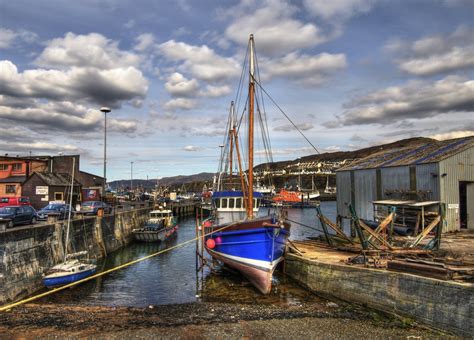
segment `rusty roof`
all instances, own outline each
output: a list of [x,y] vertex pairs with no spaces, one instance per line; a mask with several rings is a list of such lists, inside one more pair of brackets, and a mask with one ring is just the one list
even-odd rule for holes
[[364,169],[369,169],[413,165],[432,163],[436,163],[470,148],[474,146],[474,136],[441,141],[430,142],[410,147],[393,149],[378,152],[362,159],[357,160],[349,165],[338,170],[339,171],[346,171]]

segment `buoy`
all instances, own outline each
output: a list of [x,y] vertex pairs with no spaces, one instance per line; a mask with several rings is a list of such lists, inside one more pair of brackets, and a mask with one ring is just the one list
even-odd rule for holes
[[216,243],[215,243],[214,239],[209,239],[206,241],[206,245],[209,249],[213,249],[214,248]]

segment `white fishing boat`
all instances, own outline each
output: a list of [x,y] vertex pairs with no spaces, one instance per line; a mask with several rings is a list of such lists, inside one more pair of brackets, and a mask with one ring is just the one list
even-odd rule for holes
[[135,240],[145,242],[162,242],[170,237],[175,235],[179,227],[176,220],[173,215],[172,211],[167,209],[161,209],[157,210],[150,211],[150,216],[148,221],[143,228],[139,228],[132,230]]

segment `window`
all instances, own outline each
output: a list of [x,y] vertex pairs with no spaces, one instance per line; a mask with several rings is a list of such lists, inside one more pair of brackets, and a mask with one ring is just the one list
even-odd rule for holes
[[221,199],[221,204],[222,208],[227,208],[227,199]]
[[241,198],[237,198],[236,201],[236,208],[242,208],[242,200]]
[[257,199],[254,199],[253,206],[254,209],[257,208]]
[[12,164],[12,171],[21,171],[22,169],[22,163],[16,163]]
[[216,208],[220,208],[220,200],[215,200]]
[[16,192],[16,186],[14,185],[6,185],[6,187],[5,192],[11,194],[15,194]]
[[8,169],[8,165],[6,164],[0,164],[0,171],[7,171]]
[[229,208],[234,208],[235,199],[234,198],[230,198],[229,201]]
[[55,201],[62,201],[63,199],[63,193],[61,192],[56,192],[55,191],[54,196]]

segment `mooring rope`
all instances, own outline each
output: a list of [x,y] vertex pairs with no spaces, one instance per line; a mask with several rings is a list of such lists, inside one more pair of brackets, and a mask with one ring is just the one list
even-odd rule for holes
[[223,230],[238,223],[232,223],[209,233],[194,238],[177,245],[171,247],[129,262],[96,274],[72,283],[59,287],[53,289],[43,293],[21,300],[17,302],[0,307],[0,312],[8,311],[9,310],[20,305],[33,301],[60,291],[91,280],[105,275],[115,271],[119,270],[148,259],[189,244],[199,239]]

